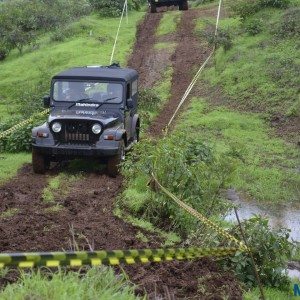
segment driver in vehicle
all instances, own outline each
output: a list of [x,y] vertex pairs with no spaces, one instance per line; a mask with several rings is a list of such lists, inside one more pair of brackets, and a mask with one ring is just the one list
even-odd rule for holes
[[84,85],[82,83],[76,82],[69,82],[69,87],[66,91],[65,94],[65,100],[68,101],[76,101],[80,99],[84,99],[89,97],[88,96],[85,91]]

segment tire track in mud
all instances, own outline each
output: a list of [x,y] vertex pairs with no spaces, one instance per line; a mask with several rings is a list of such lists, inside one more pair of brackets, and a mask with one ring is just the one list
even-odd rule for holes
[[[19,208],[18,212],[10,218],[0,218],[0,251],[36,251],[67,250],[74,247],[70,230],[71,225],[77,245],[80,249],[88,250],[90,246],[94,249],[103,249],[159,247],[162,242],[150,233],[146,233],[149,242],[143,243],[136,239],[136,234],[142,230],[131,225],[116,217],[113,213],[114,203],[117,196],[121,193],[123,180],[122,175],[112,179],[100,172],[86,173],[84,178],[71,184],[70,191],[67,196],[54,200],[63,208],[57,212],[47,212],[49,205],[42,200],[42,191],[47,185],[48,179],[62,171],[66,171],[61,168],[54,168],[46,176],[34,175],[31,169],[31,165],[25,165],[14,179],[0,187],[0,214],[12,208]],[[165,68],[171,65],[174,70],[172,82],[171,97],[159,115],[154,121],[149,131],[153,137],[159,136],[174,111],[193,75],[194,68],[200,64],[209,50],[200,46],[199,41],[194,34],[194,20],[200,16],[210,16],[214,14],[214,10],[190,10],[183,13],[177,32],[171,36],[177,46],[173,54],[167,51],[153,49],[158,40],[155,33],[163,14],[147,14],[139,26],[137,32],[137,39],[128,64],[140,73],[140,86],[150,88],[162,78]],[[230,296],[230,299],[241,299],[241,293],[238,284],[230,274],[220,274],[219,269],[215,263],[207,259],[203,259],[198,261],[126,266],[124,268],[131,281],[138,285],[137,294],[148,293],[150,299],[164,299],[165,297],[197,299],[214,298],[218,289]],[[198,286],[198,279],[203,276],[201,284],[205,286],[209,296],[197,294]],[[123,272],[117,268],[116,271]]]

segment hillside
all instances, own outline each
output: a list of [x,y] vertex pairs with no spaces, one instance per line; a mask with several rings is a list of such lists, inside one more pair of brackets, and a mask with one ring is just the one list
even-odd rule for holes
[[[34,174],[30,162],[30,129],[34,124],[19,129],[9,137],[0,140],[0,252],[160,248],[165,247],[198,247],[209,248],[234,246],[231,240],[219,233],[224,230],[233,237],[243,240],[234,218],[229,218],[237,204],[247,241],[250,246],[267,299],[285,299],[292,295],[292,286],[300,280],[287,276],[287,262],[292,259],[299,260],[300,179],[299,166],[299,52],[298,1],[286,1],[256,0],[251,2],[240,0],[227,2],[222,7],[218,40],[211,40],[218,6],[216,1],[198,1],[191,3],[192,9],[182,12],[165,8],[156,14],[130,10],[127,23],[123,20],[114,60],[137,70],[139,74],[139,110],[142,120],[142,134],[140,142],[127,154],[119,176],[112,178],[107,176],[104,165],[97,161],[75,160],[69,163],[53,163],[45,175]],[[66,268],[21,273],[7,269],[0,270],[0,298],[93,299],[101,294],[100,299],[215,299],[259,299],[259,292],[249,256],[246,252],[238,251],[222,260],[210,255],[194,260],[100,267],[82,267],[79,272]],[[48,92],[50,76],[68,67],[82,65],[108,64],[119,18],[101,16],[93,10],[71,21],[61,30],[39,31],[35,46],[26,45],[21,53],[14,48],[0,64],[0,132],[41,109],[41,96]],[[214,41],[218,49],[166,134],[164,130],[194,75],[211,51]],[[163,192],[152,178],[152,172],[164,187],[222,229],[216,231],[184,211]],[[264,212],[262,216],[252,216],[258,210]],[[39,124],[45,118],[39,118],[33,122]]]

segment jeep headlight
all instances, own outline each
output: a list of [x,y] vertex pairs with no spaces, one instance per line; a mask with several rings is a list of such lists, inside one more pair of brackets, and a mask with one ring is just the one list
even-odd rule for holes
[[52,128],[53,132],[58,133],[61,131],[62,127],[62,126],[59,122],[55,122],[52,124]]
[[99,124],[94,124],[92,127],[92,132],[95,134],[100,134],[100,133],[102,129],[101,125]]

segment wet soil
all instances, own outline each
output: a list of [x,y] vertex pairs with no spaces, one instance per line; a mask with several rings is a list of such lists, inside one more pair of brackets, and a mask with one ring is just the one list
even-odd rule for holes
[[[68,195],[54,200],[62,208],[56,212],[48,211],[51,204],[43,202],[42,191],[47,185],[48,179],[62,171],[67,172],[63,167],[55,167],[45,176],[33,174],[31,166],[26,164],[20,171],[17,176],[7,183],[0,187],[0,214],[9,209],[19,209],[15,215],[5,218],[0,218],[0,252],[33,251],[43,251],[105,249],[126,249],[130,248],[159,247],[162,241],[158,237],[144,232],[148,239],[148,243],[143,243],[136,238],[136,234],[142,230],[125,222],[114,215],[113,210],[116,197],[122,190],[123,177],[111,178],[100,172],[85,172],[84,178],[72,183]],[[176,107],[195,71],[193,66],[199,66],[206,57],[209,49],[200,47],[199,41],[194,35],[194,19],[203,16],[210,16],[215,14],[215,10],[190,10],[183,13],[175,37],[177,45],[174,55],[161,54],[153,49],[156,41],[155,32],[163,13],[153,14],[148,14],[138,28],[137,39],[132,56],[128,64],[138,70],[142,87],[150,87],[161,78],[162,72],[167,64],[172,64],[174,69],[174,76],[172,82],[171,98],[150,128],[150,134],[154,137],[159,136]],[[217,263],[206,259],[197,261],[125,266],[125,270],[129,275],[129,279],[138,286],[137,293],[142,294],[146,291],[151,299],[218,299],[224,293],[231,299],[241,299],[241,290],[231,274],[227,273],[221,273]],[[16,280],[17,275],[10,276],[0,280],[0,286]]]
[[191,10],[183,12],[175,37],[175,41],[177,42],[177,46],[172,58],[173,75],[171,89],[171,95],[170,100],[166,103],[158,117],[151,124],[149,131],[152,136],[160,136],[174,113],[185,91],[189,85],[196,71],[206,59],[211,50],[209,47],[201,45],[199,38],[195,35],[195,19],[203,17],[201,16],[210,17],[215,16],[217,10],[216,9],[196,10]]

